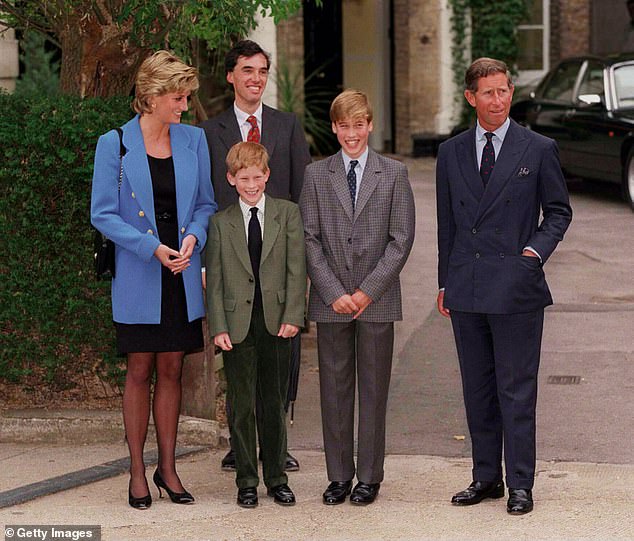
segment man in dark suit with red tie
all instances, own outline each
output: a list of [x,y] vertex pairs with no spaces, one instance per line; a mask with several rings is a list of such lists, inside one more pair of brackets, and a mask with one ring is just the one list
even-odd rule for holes
[[545,306],[553,303],[542,268],[571,224],[572,212],[555,142],[520,126],[508,117],[514,88],[506,64],[493,59],[480,57],[468,68],[465,79],[465,98],[476,111],[477,125],[442,144],[439,149],[437,164],[438,276],[440,289],[437,302],[440,313],[451,318],[460,364],[467,420],[472,441],[473,481],[467,489],[454,495],[451,502],[458,506],[476,504],[487,498],[502,498],[505,493],[502,468],[503,455],[508,490],[507,510],[511,515],[532,512],[536,454],[535,431],[537,380]]
[[[267,184],[267,194],[274,198],[288,199],[297,203],[302,189],[305,166],[312,161],[303,129],[296,115],[292,113],[279,111],[262,103],[262,97],[267,83],[271,61],[269,55],[255,41],[243,40],[235,44],[225,57],[226,80],[233,86],[235,98],[234,105],[222,113],[200,124],[205,131],[209,148],[212,170],[211,174],[215,197],[219,211],[238,201],[236,190],[227,182],[225,158],[230,148],[241,140],[262,143],[269,155],[270,178]],[[235,470],[235,455],[231,449],[222,460],[222,469]],[[292,344],[293,363],[298,363],[300,355],[300,336],[296,335]],[[299,470],[299,462],[287,452],[286,471]]]

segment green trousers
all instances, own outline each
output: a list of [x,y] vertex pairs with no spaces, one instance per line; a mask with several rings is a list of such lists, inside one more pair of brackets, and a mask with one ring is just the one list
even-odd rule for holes
[[285,339],[269,334],[266,328],[262,308],[254,307],[249,331],[244,341],[233,345],[233,350],[223,352],[225,373],[227,380],[227,398],[231,407],[229,412],[232,443],[236,458],[236,485],[240,488],[255,487],[259,485],[255,409],[256,394],[262,406],[260,436],[264,483],[268,488],[287,483],[288,479],[284,471],[287,443],[286,424],[284,407],[288,384],[291,346],[290,339]]

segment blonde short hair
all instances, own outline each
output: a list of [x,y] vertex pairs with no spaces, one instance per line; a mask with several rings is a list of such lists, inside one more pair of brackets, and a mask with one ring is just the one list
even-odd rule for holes
[[373,116],[372,108],[366,94],[360,91],[352,89],[347,89],[338,95],[333,101],[330,108],[330,118],[333,123],[346,119],[365,118],[368,122],[372,122]]
[[160,50],[144,60],[139,69],[136,78],[135,97],[132,103],[132,109],[140,114],[152,112],[151,98],[173,92],[193,92],[199,88],[198,71],[184,62],[168,51]]
[[226,157],[226,162],[227,170],[230,175],[235,176],[239,170],[254,166],[258,167],[264,174],[269,171],[268,163],[269,157],[267,150],[261,144],[252,142],[239,142],[232,146]]

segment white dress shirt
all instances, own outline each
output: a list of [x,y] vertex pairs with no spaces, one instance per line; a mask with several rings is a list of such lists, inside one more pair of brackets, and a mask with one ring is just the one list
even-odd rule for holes
[[253,114],[245,112],[238,108],[234,102],[234,111],[240,130],[243,141],[247,141],[248,134],[252,127],[250,123],[246,119],[251,116],[255,116],[258,126],[260,133],[260,137],[262,137],[262,102],[258,107],[258,108]]
[[[248,237],[249,223],[252,215],[250,210],[253,206],[243,201],[242,198],[239,198],[239,203],[241,211],[242,211],[245,229],[245,234],[247,238],[247,245],[248,243]],[[258,202],[255,206],[258,208],[257,217],[259,222],[262,235],[263,237],[264,224],[265,196],[264,193]]]
[[[500,127],[493,131],[494,135],[492,138],[492,143],[494,148],[496,161],[500,152],[507,132],[510,125],[510,120],[508,117]],[[479,170],[481,163],[483,150],[486,144],[486,138],[484,134],[488,132],[477,121],[475,134],[476,138],[476,153],[478,168]]]

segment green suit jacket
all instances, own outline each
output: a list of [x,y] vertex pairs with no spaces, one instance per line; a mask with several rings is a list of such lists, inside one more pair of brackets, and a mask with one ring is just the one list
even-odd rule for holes
[[[249,329],[255,292],[255,281],[249,256],[244,221],[240,206],[236,203],[210,218],[209,239],[206,250],[208,323],[211,336],[227,331],[233,344],[244,341]],[[268,332],[277,336],[281,323],[303,326],[305,313],[306,270],[303,225],[297,204],[284,200],[266,196],[265,204],[262,251],[260,266],[260,280],[265,321]]]

